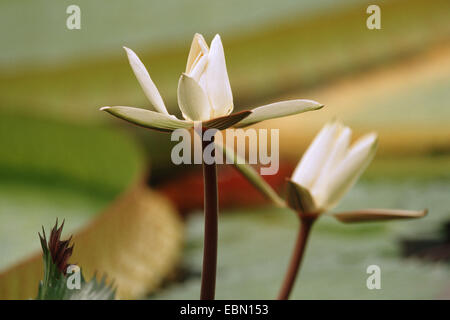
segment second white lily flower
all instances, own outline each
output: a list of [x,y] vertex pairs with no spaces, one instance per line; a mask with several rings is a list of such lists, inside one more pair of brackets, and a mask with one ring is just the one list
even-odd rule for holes
[[290,182],[294,184],[302,199],[299,199],[304,210],[308,213],[320,213],[332,209],[355,182],[370,162],[375,154],[377,143],[377,135],[374,133],[370,133],[362,137],[350,147],[351,133],[351,129],[338,122],[333,122],[324,126],[305,153],[296,168]]

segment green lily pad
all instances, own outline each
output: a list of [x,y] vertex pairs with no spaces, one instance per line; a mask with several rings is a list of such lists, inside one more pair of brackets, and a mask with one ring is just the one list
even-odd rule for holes
[[[448,191],[449,181],[445,180],[425,183],[414,182],[396,183],[391,182],[361,183],[350,192],[337,210],[352,209],[369,206],[373,207],[430,208],[430,213],[425,219],[402,222],[372,223],[349,225],[342,224],[329,217],[322,217],[313,231],[302,269],[292,295],[292,299],[422,299],[439,298],[450,284],[448,280],[450,269],[448,265],[401,258],[399,240],[404,237],[418,238],[431,232],[436,233],[442,222],[450,219]],[[293,213],[286,209],[266,208],[253,210],[226,212],[221,213],[219,229],[219,249],[216,298],[221,299],[275,299],[285,272],[295,238],[297,219]],[[185,281],[168,287],[152,299],[197,299],[199,294],[200,276],[202,256],[202,240],[203,228],[201,215],[195,215],[188,222],[188,237],[184,263],[192,275]],[[371,265],[378,265],[381,269],[381,290],[370,290],[366,287],[367,269]]]

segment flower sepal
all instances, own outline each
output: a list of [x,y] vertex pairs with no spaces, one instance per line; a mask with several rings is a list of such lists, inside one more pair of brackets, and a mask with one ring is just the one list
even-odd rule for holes
[[425,217],[429,211],[426,209],[418,211],[412,210],[385,209],[360,209],[362,210],[349,211],[336,213],[332,214],[338,221],[345,223],[371,222],[375,222],[391,220],[408,219],[415,219]]
[[[171,132],[177,129],[188,129],[194,127],[194,121],[181,120],[172,115],[168,115],[150,110],[125,106],[114,106],[110,107],[108,106],[100,109],[107,112],[116,117],[142,127],[164,132]],[[202,121],[202,127],[222,130],[229,128],[252,114],[252,111],[247,110],[205,121]]]
[[318,110],[324,107],[324,105],[312,100],[302,99],[297,99],[291,100],[282,101],[265,105],[252,109],[252,114],[235,125],[236,128],[241,128],[249,126],[263,121],[287,116],[299,114],[305,112],[311,111]]
[[167,115],[162,113],[140,108],[124,106],[108,106],[100,108],[101,111],[105,111],[116,117],[145,128],[166,132],[171,132],[177,129],[183,128],[187,129],[193,127],[193,122],[179,119],[172,115]]
[[291,180],[287,179],[286,190],[286,202],[289,207],[297,212],[301,218],[309,216],[316,216],[320,214],[314,202],[314,200],[308,189],[307,189],[296,183]]
[[244,111],[237,112],[229,115],[216,118],[206,121],[202,121],[202,126],[206,128],[212,128],[220,130],[222,130],[226,129],[230,127],[234,127],[235,125],[240,123],[243,119],[245,119],[250,116],[254,112],[251,110],[246,110]]

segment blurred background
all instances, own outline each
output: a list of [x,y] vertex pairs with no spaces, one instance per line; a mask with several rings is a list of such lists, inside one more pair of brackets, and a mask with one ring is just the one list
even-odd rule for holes
[[[376,207],[414,209],[429,208],[429,216],[417,221],[343,225],[329,217],[321,219],[311,240],[301,275],[293,294],[296,299],[450,299],[450,23],[450,1],[401,0],[379,1],[347,0],[278,0],[221,1],[193,0],[163,1],[75,0],[0,1],[0,244],[0,299],[34,298],[42,271],[37,232],[65,218],[65,235],[76,234],[73,262],[79,263],[89,276],[96,270],[116,280],[120,298],[197,299],[199,294],[202,247],[202,187],[201,166],[173,166],[170,161],[170,136],[134,127],[97,110],[106,105],[150,106],[127,62],[122,46],[131,47],[144,62],[172,114],[177,112],[176,91],[179,75],[183,72],[194,32],[202,33],[209,42],[217,32],[222,36],[236,110],[241,110],[284,99],[297,98],[313,99],[327,105],[322,110],[258,124],[259,128],[280,128],[280,174],[265,178],[282,193],[285,176],[289,175],[310,141],[325,122],[336,117],[354,129],[355,136],[374,130],[380,134],[378,154],[357,185],[349,192],[336,210]],[[220,167],[220,220],[217,298],[271,299],[275,297],[289,259],[297,221],[290,211],[271,207],[231,167]],[[366,268],[374,263],[382,269],[382,290],[366,289]],[[81,8],[81,30],[66,29],[67,7],[73,3]],[[372,3],[381,7],[381,30],[368,30],[366,8]]]

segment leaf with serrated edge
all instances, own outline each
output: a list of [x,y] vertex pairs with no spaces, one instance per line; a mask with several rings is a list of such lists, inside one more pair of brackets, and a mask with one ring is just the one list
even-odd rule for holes
[[[184,225],[182,220],[168,200],[161,194],[145,187],[140,178],[110,206],[81,230],[74,235],[73,240],[76,248],[73,260],[82,267],[83,274],[90,280],[93,276],[95,271],[105,272],[109,278],[114,280],[117,293],[116,297],[120,299],[134,299],[142,297],[146,294],[155,292],[162,282],[173,274],[180,258],[182,250]],[[43,277],[42,250],[24,261],[13,265],[0,273],[0,299],[31,299],[36,297],[38,292],[38,284]],[[127,266],[131,258],[135,267],[132,273]],[[110,268],[112,261],[116,261],[116,268]],[[142,251],[142,244],[146,245],[147,250]],[[91,255],[94,249],[96,255]],[[104,248],[101,250],[95,248]]]
[[75,290],[71,289],[67,286],[68,277],[63,273],[53,259],[51,254],[51,250],[59,250],[63,248],[68,251],[69,257],[72,252],[71,248],[65,248],[65,244],[70,242],[70,239],[66,241],[61,241],[60,238],[63,226],[62,224],[57,230],[58,221],[55,225],[51,233],[50,240],[47,242],[44,229],[42,229],[43,235],[39,234],[41,245],[43,251],[44,279],[39,283],[37,300],[113,300],[115,297],[115,289],[105,283],[106,278],[104,276],[98,283],[95,276],[87,283],[84,277],[80,270],[80,288]]

